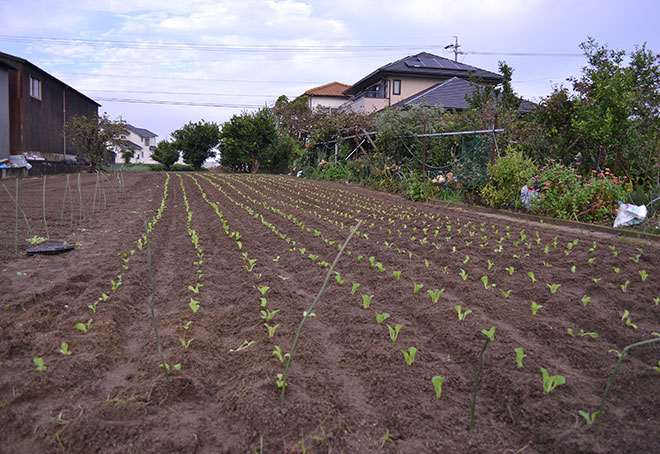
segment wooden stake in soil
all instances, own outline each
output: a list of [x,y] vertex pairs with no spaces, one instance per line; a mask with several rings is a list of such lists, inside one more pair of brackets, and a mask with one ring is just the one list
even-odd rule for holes
[[67,175],[67,184],[70,196],[70,216],[71,214],[70,221],[70,228],[73,229],[74,214],[73,197],[73,192],[71,188],[71,185],[69,175]]
[[18,255],[18,223],[19,201],[19,185],[18,178],[16,178],[16,189],[15,196],[16,194],[15,201],[15,254]]
[[93,198],[93,204],[92,211],[93,209],[93,214],[95,214],[95,209],[96,199],[99,182],[99,176],[97,171],[96,176],[96,180]]
[[[65,189],[63,197],[63,200],[61,208],[61,214],[60,225],[63,225],[63,218],[65,205],[66,201],[67,189],[68,185],[65,185]],[[67,183],[69,178],[67,174]]]
[[280,402],[281,406],[283,406],[284,402],[285,393],[287,385],[288,373],[292,360],[303,326],[305,322],[312,312],[313,309],[323,293],[338,261],[352,237],[361,225],[363,221],[361,219],[356,226],[351,231],[338,253],[329,269],[323,284],[319,292],[308,310],[303,313],[303,319],[302,319],[293,342],[292,346],[282,379],[283,384],[281,393]]
[[82,174],[78,173],[77,183],[78,187],[79,198],[80,210],[80,225],[82,228],[82,225],[84,217],[84,212],[82,195],[81,188],[81,175]]
[[46,238],[49,238],[49,234],[46,215],[46,175],[44,175],[43,182],[43,188],[42,205],[43,217],[44,225],[46,233]]

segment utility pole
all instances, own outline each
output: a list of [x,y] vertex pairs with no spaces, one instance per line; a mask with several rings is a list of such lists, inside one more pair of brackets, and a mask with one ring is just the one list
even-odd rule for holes
[[454,61],[457,62],[458,56],[460,54],[465,54],[461,51],[458,50],[461,46],[458,42],[458,37],[456,36],[452,36],[456,39],[455,40],[453,44],[446,45],[444,49],[453,49],[454,57]]

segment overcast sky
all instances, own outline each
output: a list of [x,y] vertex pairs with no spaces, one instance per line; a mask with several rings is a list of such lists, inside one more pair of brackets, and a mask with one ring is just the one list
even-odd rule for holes
[[[553,85],[565,83],[568,76],[579,76],[584,62],[579,46],[589,35],[610,48],[630,51],[646,42],[648,48],[660,53],[660,3],[655,0],[427,0],[286,0],[282,1],[250,0],[0,0],[0,51],[26,59],[102,104],[101,112],[106,112],[114,119],[121,117],[133,125],[153,131],[162,139],[189,121],[207,120],[222,123],[235,114],[273,103],[282,93],[292,99],[312,87],[335,81],[352,84],[382,65],[425,50],[452,59],[454,55],[443,48],[458,37],[462,52],[459,61],[495,72],[502,59],[514,68],[514,90],[525,98],[536,101],[550,93]],[[165,103],[203,104],[199,106],[161,104]],[[155,100],[158,104],[135,103]]]

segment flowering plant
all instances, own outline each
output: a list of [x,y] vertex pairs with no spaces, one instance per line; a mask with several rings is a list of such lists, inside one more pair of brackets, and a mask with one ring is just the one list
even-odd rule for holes
[[632,183],[627,181],[627,177],[620,178],[611,173],[609,168],[599,171],[593,170],[587,175],[580,174],[578,169],[579,163],[575,166],[565,165],[559,161],[551,160],[550,164],[541,168],[538,175],[534,176],[532,187],[538,195],[534,200],[533,211],[538,214],[567,219],[572,219],[595,222],[611,220],[616,214],[617,201],[625,199],[626,191],[632,191]]

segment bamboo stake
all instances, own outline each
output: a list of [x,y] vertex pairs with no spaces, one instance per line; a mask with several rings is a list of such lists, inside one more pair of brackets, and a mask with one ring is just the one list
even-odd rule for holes
[[73,201],[73,192],[71,188],[71,185],[69,175],[67,175],[67,184],[70,196],[69,201],[70,199],[70,228],[73,229],[74,212]]
[[15,211],[15,254],[18,255],[18,223],[19,201],[19,185],[18,178],[16,178],[16,189],[15,206],[16,204]]
[[[67,189],[67,185],[65,185],[65,189],[64,193],[63,200],[61,208],[61,220],[60,225],[63,225],[63,221],[64,211],[66,201]],[[68,174],[67,176],[67,183],[68,181]]]
[[81,188],[81,175],[82,174],[78,173],[78,178],[77,180],[79,197],[80,211],[80,225],[82,228],[82,224],[84,217],[84,212],[82,195]]
[[93,198],[93,204],[92,213],[95,214],[95,208],[97,192],[98,188],[99,180],[98,171],[96,174],[96,180]]

